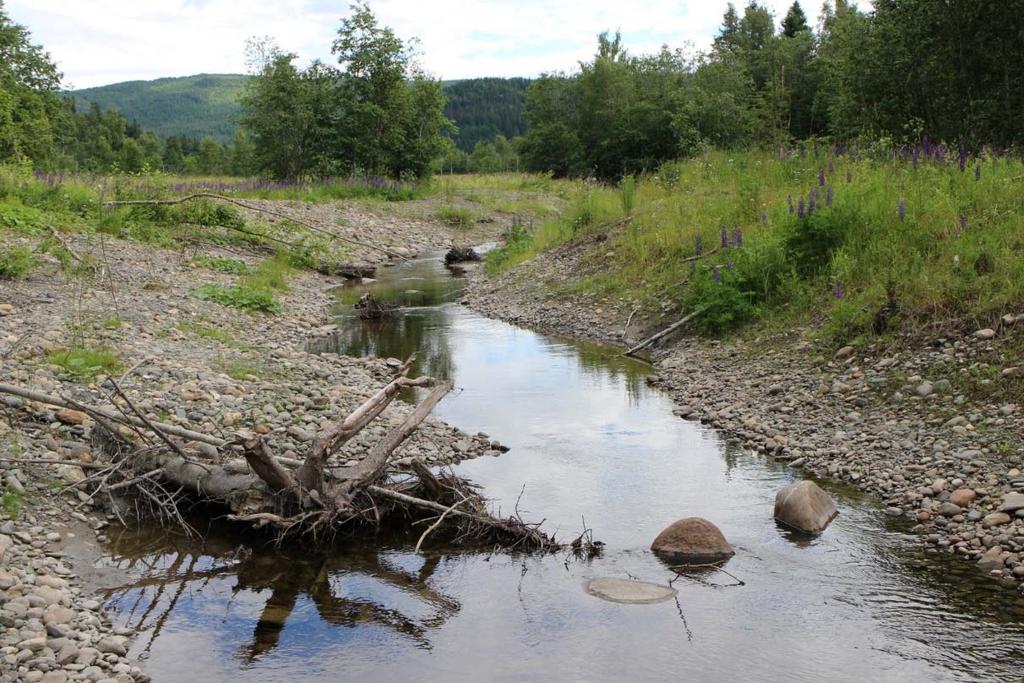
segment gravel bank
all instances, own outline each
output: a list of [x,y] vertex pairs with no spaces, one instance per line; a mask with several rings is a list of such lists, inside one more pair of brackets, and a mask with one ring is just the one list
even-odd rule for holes
[[[102,270],[84,277],[67,274],[48,257],[24,280],[0,281],[0,374],[2,381],[94,404],[106,403],[102,387],[73,377],[52,362],[52,353],[79,346],[110,349],[120,360],[121,387],[148,417],[221,437],[242,429],[264,433],[275,453],[300,458],[316,432],[330,421],[354,408],[391,378],[396,359],[374,360],[306,353],[307,340],[333,331],[328,290],[342,280],[305,272],[296,275],[280,298],[284,311],[279,315],[249,314],[195,297],[194,288],[207,283],[233,284],[237,277],[192,265],[193,247],[187,254],[126,241],[68,237],[72,248],[102,264]],[[87,477],[92,459],[91,420],[83,414],[4,398],[0,410],[0,475],[5,505],[0,514],[0,633],[1,681],[148,680],[140,667],[124,659],[131,633],[114,629],[104,618],[87,556],[112,519],[99,503],[73,488],[58,496],[56,492]],[[497,455],[502,447],[484,435],[467,435],[437,420],[428,420],[395,455],[403,465],[416,458],[438,466],[485,454]],[[416,230],[355,209],[313,207],[332,216],[345,215],[360,239],[371,241],[388,231],[387,247],[408,253],[448,247],[452,237],[442,225],[421,223]],[[412,409],[398,402],[336,456],[337,464],[355,464],[371,444]],[[257,262],[254,256],[204,246],[199,253]],[[367,252],[366,262],[380,262]],[[196,452],[208,447],[191,443]]]

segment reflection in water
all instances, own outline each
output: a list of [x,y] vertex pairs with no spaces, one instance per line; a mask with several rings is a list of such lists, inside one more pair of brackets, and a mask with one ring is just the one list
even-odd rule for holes
[[[855,492],[827,484],[841,512],[823,536],[810,539],[779,528],[771,517],[773,495],[794,478],[793,470],[723,442],[717,434],[673,417],[671,400],[644,384],[645,367],[595,347],[565,343],[475,315],[456,304],[459,288],[435,262],[419,261],[386,272],[374,287],[431,292],[425,307],[409,308],[390,326],[372,328],[341,314],[339,335],[324,349],[398,357],[417,349],[426,372],[453,379],[459,389],[438,406],[437,416],[468,431],[484,430],[513,448],[506,456],[465,461],[456,468],[507,511],[515,506],[565,539],[577,536],[584,524],[608,545],[603,556],[585,564],[560,557],[512,557],[487,553],[413,554],[416,539],[381,536],[368,545],[340,547],[323,555],[247,541],[239,549],[216,529],[199,545],[155,529],[115,538],[107,562],[124,568],[131,578],[107,600],[124,622],[144,629],[131,654],[148,653],[147,669],[157,681],[482,680],[634,681],[717,680],[814,681],[976,681],[1024,679],[1024,602],[965,563],[921,551],[920,543]],[[650,541],[667,523],[695,514],[718,524],[737,552],[721,573],[677,579],[678,601],[645,606],[610,604],[588,595],[583,587],[598,575],[666,583],[676,576],[647,550]],[[444,279],[440,286],[410,285],[405,277]]]

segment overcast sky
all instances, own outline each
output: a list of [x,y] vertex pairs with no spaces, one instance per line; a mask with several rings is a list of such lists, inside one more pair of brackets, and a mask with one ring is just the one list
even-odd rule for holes
[[[348,0],[249,0],[7,0],[6,9],[13,20],[28,27],[37,43],[44,44],[63,71],[67,87],[81,88],[123,81],[205,73],[240,73],[245,71],[244,48],[246,37],[272,35],[283,49],[297,53],[306,61],[318,57],[329,60],[330,44],[341,17],[348,12]],[[699,50],[710,45],[727,4],[726,0],[648,0],[634,3],[621,0],[492,0],[474,3],[454,0],[372,0],[371,5],[381,23],[393,27],[402,39],[419,37],[422,63],[433,75],[446,79],[482,76],[535,76],[544,71],[567,70],[593,54],[598,32],[621,29],[626,47],[635,54],[657,50],[663,43],[678,48],[691,41]],[[764,0],[780,20],[793,0]],[[822,0],[802,3],[811,23],[816,24]]]

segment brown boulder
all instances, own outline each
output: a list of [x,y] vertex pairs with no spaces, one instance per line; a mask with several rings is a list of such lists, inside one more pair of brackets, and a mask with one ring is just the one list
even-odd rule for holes
[[812,481],[804,480],[787,486],[777,494],[774,507],[774,516],[777,521],[787,526],[803,532],[815,534],[822,532],[839,512],[828,494]]
[[949,501],[954,504],[962,508],[970,504],[976,497],[976,492],[969,488],[961,488],[954,491],[950,494]]
[[686,563],[718,562],[732,557],[735,553],[718,528],[710,522],[701,518],[691,517],[678,520],[661,532],[652,543],[651,550],[672,561]]

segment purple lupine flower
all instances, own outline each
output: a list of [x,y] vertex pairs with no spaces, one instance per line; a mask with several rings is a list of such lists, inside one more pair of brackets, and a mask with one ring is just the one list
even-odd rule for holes
[[843,299],[845,293],[842,285],[840,282],[836,282],[833,289],[833,294],[836,299]]
[[701,235],[695,235],[695,255],[700,256],[703,254],[703,243]]
[[976,164],[975,169],[975,178],[976,182],[981,180],[982,172],[980,161]]
[[787,200],[788,204],[788,213],[793,215],[794,211],[794,205],[792,195],[789,195]]
[[961,173],[965,172],[967,155],[966,148],[962,142],[959,147],[958,160],[959,169]]
[[803,219],[805,216],[805,202],[803,197],[801,196],[799,200],[798,209],[798,218]]
[[721,244],[721,248],[725,249],[729,248],[729,238],[728,231],[724,227],[720,229]]
[[826,197],[825,199],[827,207],[831,207],[833,203],[834,194],[832,185],[829,185],[826,192]]
[[900,199],[898,205],[898,213],[900,220],[904,220],[906,216],[906,203],[905,199]]
[[912,161],[913,171],[917,171],[920,157],[920,152],[919,148],[915,147],[912,153]]
[[742,247],[743,243],[743,238],[741,229],[737,227],[733,231],[733,245],[736,247]]
[[715,283],[721,283],[721,273],[719,269],[719,266],[715,265],[712,269],[712,278]]
[[818,174],[818,185],[822,188],[825,184],[826,180],[825,171],[824,167],[820,167]]
[[809,192],[809,199],[812,199],[816,201],[820,199],[820,193],[817,187],[813,187]]

